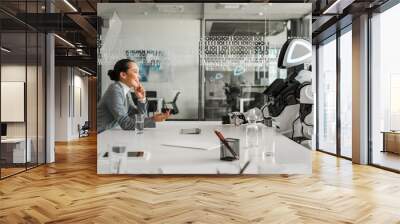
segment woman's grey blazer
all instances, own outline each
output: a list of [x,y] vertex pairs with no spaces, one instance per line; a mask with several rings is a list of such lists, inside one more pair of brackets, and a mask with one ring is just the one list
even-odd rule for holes
[[[135,114],[145,114],[147,117],[147,103],[143,103],[139,102],[135,105],[132,99],[130,92],[126,95],[124,95],[124,90],[122,86],[119,82],[113,82],[108,88],[102,97],[97,106],[97,127],[98,133],[108,129],[116,127],[117,123],[122,129],[127,130],[134,130],[135,126]],[[146,117],[145,120],[145,126],[153,126],[154,122],[150,119]]]

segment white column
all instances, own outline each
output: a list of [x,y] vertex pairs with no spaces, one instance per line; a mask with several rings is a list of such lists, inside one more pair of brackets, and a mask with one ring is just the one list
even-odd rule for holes
[[51,163],[55,161],[55,147],[54,143],[55,125],[55,69],[54,71],[55,65],[55,55],[54,51],[55,46],[54,41],[54,34],[47,34],[46,39],[46,43],[47,47],[46,56],[47,65],[46,70],[46,147],[46,163]]
[[353,20],[352,29],[352,70],[353,74],[352,85],[352,93],[353,97],[352,104],[352,159],[354,163],[361,164],[368,164],[368,15],[363,15]]
[[[55,130],[55,45],[54,34],[50,33],[46,35],[46,97],[46,163],[51,163],[55,162],[55,146],[54,142]],[[51,1],[46,1],[46,12],[54,12],[54,6]]]

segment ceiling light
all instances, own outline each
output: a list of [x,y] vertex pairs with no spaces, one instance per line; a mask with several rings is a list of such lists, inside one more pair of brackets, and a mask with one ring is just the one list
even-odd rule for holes
[[64,0],[64,1],[73,11],[78,12],[78,10],[69,2],[67,1],[69,0]]
[[91,76],[92,74],[87,71],[82,69],[78,67],[78,71],[79,70],[84,73]]
[[[324,11],[322,14],[330,14],[330,13],[332,14],[332,9],[335,9],[342,0],[337,0],[326,9]],[[336,9],[333,13],[334,14],[340,14],[336,11],[339,11]],[[347,1],[342,1],[345,2]]]
[[1,51],[3,51],[7,53],[10,53],[12,51],[4,47],[1,47]]
[[76,50],[76,51],[79,55],[83,55],[83,50],[79,48],[77,49]]
[[60,36],[56,34],[54,34],[55,36],[56,37],[68,45],[74,48],[75,48],[75,45],[74,45],[65,39]]
[[259,16],[263,16],[265,14],[263,12],[259,12],[258,14]]

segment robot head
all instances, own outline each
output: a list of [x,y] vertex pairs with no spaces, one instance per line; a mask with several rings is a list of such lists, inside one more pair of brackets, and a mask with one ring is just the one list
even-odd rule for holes
[[296,38],[294,39],[290,39],[286,41],[284,45],[283,45],[279,55],[278,62],[278,67],[281,68],[289,68],[297,66],[306,63],[311,63],[312,51],[312,47],[310,42],[303,39]]

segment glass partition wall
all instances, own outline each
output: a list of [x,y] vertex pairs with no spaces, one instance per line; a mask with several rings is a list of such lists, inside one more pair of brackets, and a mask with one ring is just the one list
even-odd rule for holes
[[204,47],[207,61],[202,64],[204,71],[204,120],[221,120],[222,116],[234,111],[245,112],[252,108],[256,107],[261,108],[265,102],[265,98],[263,93],[270,84],[279,78],[286,78],[287,74],[287,69],[280,69],[278,66],[278,60],[280,49],[288,39],[298,37],[309,40],[311,35],[308,32],[307,17],[289,20],[271,20],[267,18],[260,20],[206,20],[205,25],[205,38]]
[[[25,12],[31,13],[35,13],[43,10],[41,1],[35,1],[31,2],[23,1],[19,1],[17,5],[19,12],[15,17],[5,11],[0,11],[0,40],[1,54],[0,58],[1,104],[0,108],[1,130],[0,159],[0,178],[2,179],[45,163],[45,48],[45,34],[23,22]],[[0,7],[5,6],[10,7],[15,6],[12,2],[7,1],[0,3]]]

